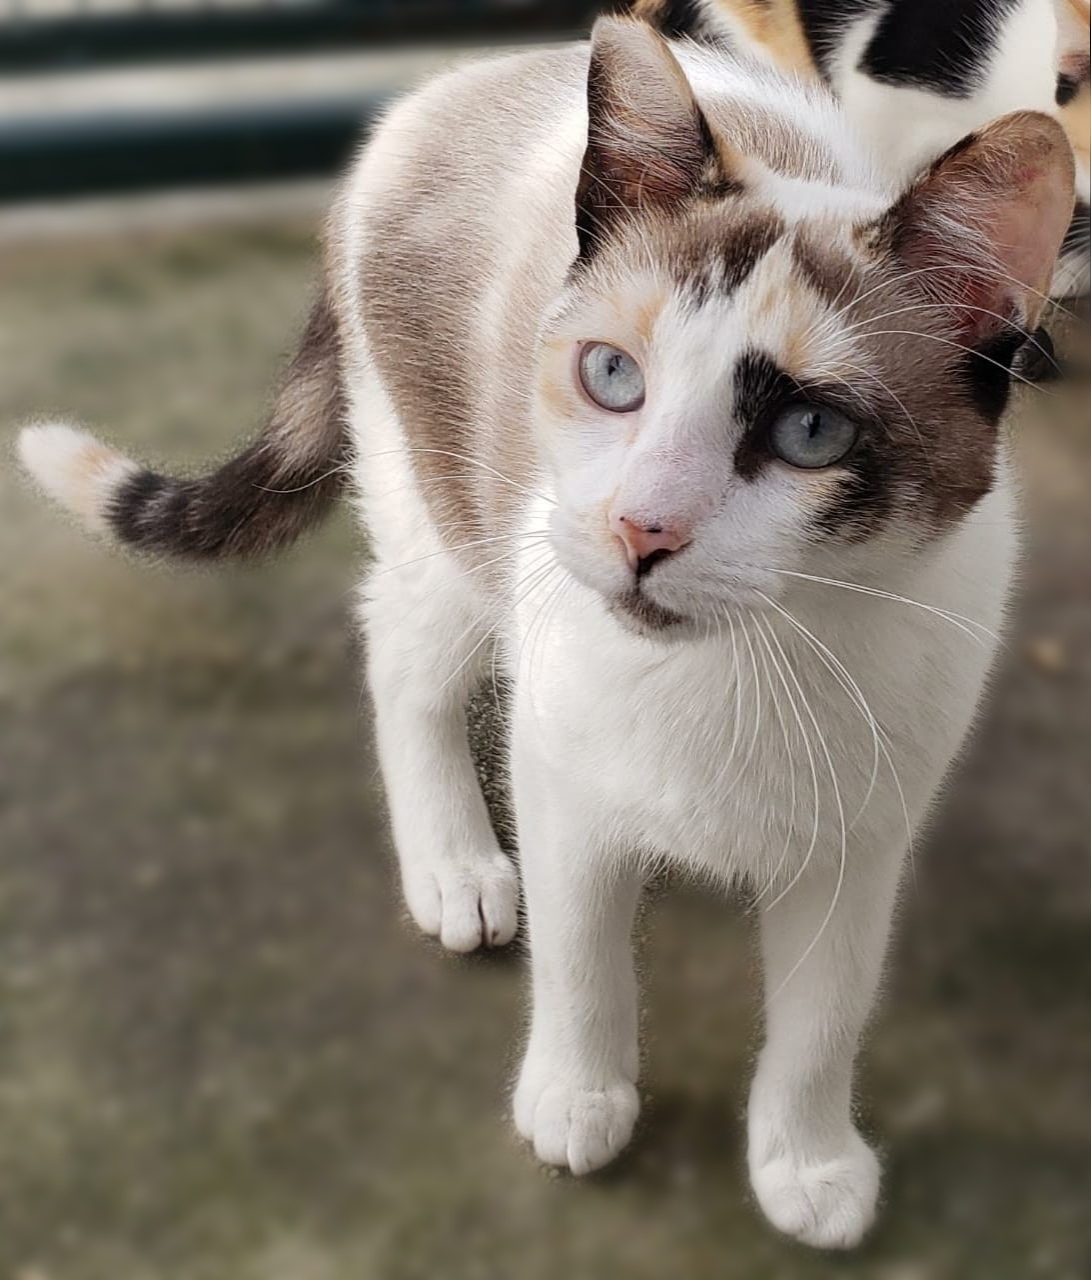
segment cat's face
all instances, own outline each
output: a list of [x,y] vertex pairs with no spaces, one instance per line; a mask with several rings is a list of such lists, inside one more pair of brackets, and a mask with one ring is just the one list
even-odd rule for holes
[[[727,180],[723,148],[705,134],[688,153],[676,137],[655,139],[656,170],[649,170],[646,140],[629,155],[602,155],[594,117],[608,95],[593,61],[591,123],[580,259],[544,329],[536,392],[536,425],[556,490],[551,536],[558,556],[575,577],[600,593],[621,620],[643,631],[674,635],[707,629],[731,607],[761,607],[803,573],[858,580],[895,556],[917,554],[969,512],[992,485],[1009,365],[1029,313],[1024,286],[1044,287],[1071,208],[1064,209],[1065,145],[1057,127],[1043,117],[1018,117],[1002,138],[985,136],[954,151],[891,209],[879,198],[816,184],[791,186],[736,158]],[[1005,237],[1038,237],[1029,255],[1020,251],[996,265],[1002,284],[963,260],[973,244],[983,259],[989,244],[958,226],[957,199],[981,216],[984,198],[1007,207]],[[1014,190],[1034,187],[1026,215],[1010,215]],[[1000,158],[1014,146],[1027,162],[1018,173]],[[983,168],[1006,166],[1007,182],[991,181]],[[616,149],[622,136],[613,126],[604,134]],[[656,124],[669,120],[660,94]],[[639,165],[639,181],[628,187],[631,163]],[[694,128],[685,106],[678,129]],[[640,193],[637,207],[625,207],[632,188]]]

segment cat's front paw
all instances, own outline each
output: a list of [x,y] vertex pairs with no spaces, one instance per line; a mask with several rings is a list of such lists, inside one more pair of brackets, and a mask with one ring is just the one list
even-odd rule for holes
[[517,931],[519,890],[517,873],[510,859],[498,849],[472,857],[403,860],[403,890],[410,914],[425,933],[438,937],[445,947],[456,952],[469,952],[481,947],[500,947],[510,942]]
[[620,1076],[608,1081],[571,1078],[537,1069],[528,1062],[524,1067],[514,1099],[515,1124],[518,1132],[533,1145],[536,1155],[543,1163],[568,1169],[574,1174],[583,1176],[611,1162],[629,1142],[639,1110],[638,1092],[631,1081]]
[[780,1231],[812,1247],[827,1249],[849,1249],[859,1244],[874,1221],[880,1181],[879,1163],[875,1155],[854,1130],[844,1152],[833,1159],[814,1160],[782,1154],[751,1167],[751,1182],[761,1207],[769,1221]]

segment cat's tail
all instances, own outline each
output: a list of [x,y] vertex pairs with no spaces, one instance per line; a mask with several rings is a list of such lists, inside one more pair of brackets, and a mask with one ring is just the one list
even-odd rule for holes
[[195,560],[259,555],[291,542],[326,514],[343,485],[347,468],[348,446],[336,317],[326,296],[312,310],[299,350],[291,366],[264,431],[254,443],[207,475],[188,479],[165,477],[146,469],[82,431],[64,424],[36,425],[23,430],[18,440],[22,463],[41,488],[90,527],[140,551]]

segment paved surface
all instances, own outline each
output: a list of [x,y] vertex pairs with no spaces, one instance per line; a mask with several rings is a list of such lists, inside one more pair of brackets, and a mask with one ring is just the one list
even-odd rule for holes
[[[817,1258],[772,1236],[747,1200],[740,1119],[754,1041],[749,923],[736,907],[676,886],[659,889],[643,920],[649,1108],[632,1151],[610,1172],[580,1184],[543,1174],[507,1130],[505,1094],[524,1017],[520,952],[460,962],[417,936],[401,918],[344,612],[355,537],[345,520],[278,566],[250,573],[166,575],[107,554],[35,504],[4,468],[0,486],[0,1280],[664,1280],[826,1280],[1078,1280],[1091,1258],[1091,441],[1086,390],[1028,397],[1020,425],[1033,545],[1017,634],[980,735],[918,860],[918,889],[906,902],[897,967],[865,1061],[864,1122],[888,1147],[887,1205],[874,1240],[854,1259]],[[227,450],[258,414],[269,382],[305,310],[314,257],[309,224],[185,232],[0,253],[0,425],[39,411],[74,413],[156,461],[188,462]]]

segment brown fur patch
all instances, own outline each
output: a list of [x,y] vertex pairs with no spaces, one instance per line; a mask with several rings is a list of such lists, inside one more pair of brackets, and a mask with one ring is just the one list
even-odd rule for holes
[[654,295],[638,307],[633,318],[633,324],[634,330],[641,342],[646,345],[650,343],[655,326],[666,300],[665,293],[657,290]]
[[858,269],[856,265],[828,242],[820,239],[806,228],[800,228],[792,239],[793,264],[809,287],[830,305],[834,305],[851,290],[851,282]]
[[148,471],[136,472],[113,496],[107,518],[120,540],[148,552],[197,559],[264,554],[293,540],[325,514],[343,486],[346,457],[345,414],[340,368],[340,347],[337,323],[327,294],[315,305],[265,431],[255,443],[208,476],[195,479],[167,478]]
[[[776,173],[808,181],[827,182],[836,185],[842,177],[841,164],[832,150],[817,143],[813,136],[803,134],[790,120],[750,102],[742,103],[725,99],[705,104],[705,113],[715,136],[730,139],[734,153],[754,159]],[[815,89],[815,93],[825,95],[825,90]],[[745,184],[745,169],[741,176]]]
[[725,32],[740,36],[744,52],[749,52],[747,45],[759,47],[779,68],[806,78],[818,78],[818,73],[800,18],[796,0],[635,0],[630,10],[633,14],[670,36],[712,41],[723,40]]
[[750,206],[737,209],[729,206],[721,209],[699,210],[677,221],[670,234],[661,236],[663,258],[680,289],[689,294],[698,308],[714,297],[728,296],[746,281],[755,267],[784,233],[784,222],[774,211]]
[[1078,161],[1085,170],[1091,165],[1091,81],[1085,81],[1079,87],[1077,94],[1064,106],[1058,108],[1058,117],[1066,133],[1076,155]]
[[[586,55],[571,47],[494,65],[488,83],[459,81],[445,91],[443,114],[450,128],[421,129],[402,142],[403,171],[384,195],[370,201],[363,228],[367,246],[356,287],[370,355],[391,397],[424,500],[443,540],[451,548],[510,531],[513,514],[534,482],[533,444],[527,439],[536,333],[544,298],[533,291],[532,277],[557,262],[546,296],[560,290],[569,260],[560,261],[549,237],[557,221],[572,223],[578,157],[574,154],[570,188],[549,192],[556,207],[539,214],[547,230],[536,257],[515,271],[497,258],[496,208],[515,167],[513,161],[544,141],[543,125],[565,92],[576,102],[586,73]],[[499,287],[503,294],[502,346],[482,351],[479,319],[488,294]],[[456,553],[468,565],[479,566],[499,555],[499,548],[463,548]],[[523,110],[505,109],[517,101]]]
[[806,78],[820,78],[801,23],[796,0],[714,0],[718,7],[734,17],[754,42],[764,48],[780,68]]

